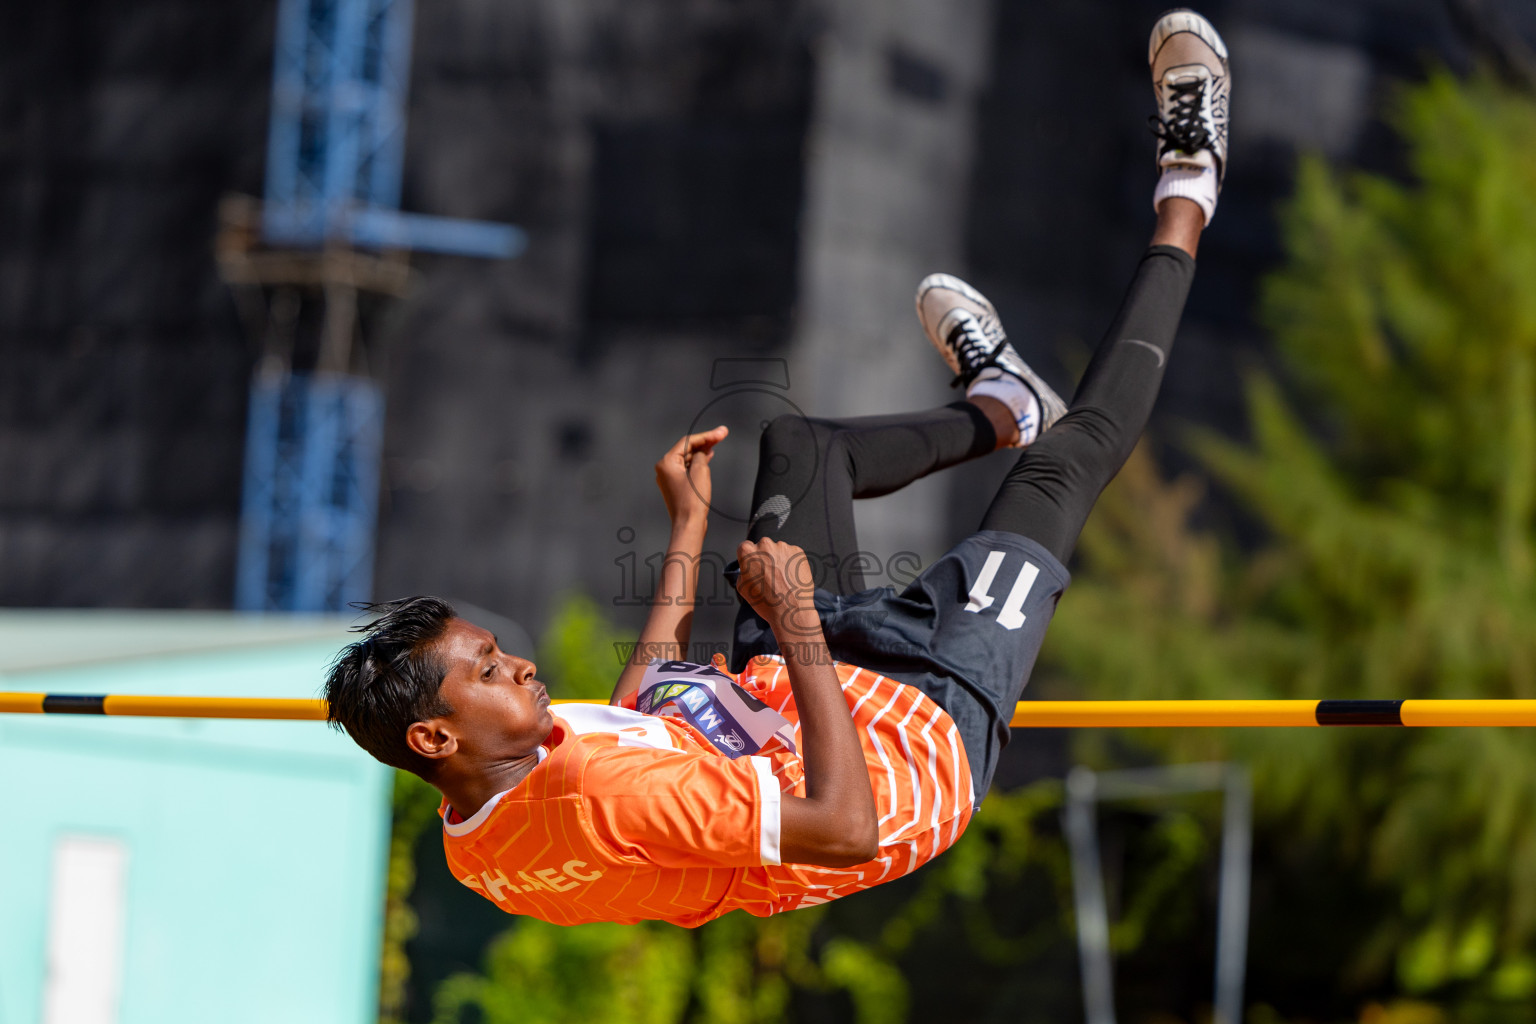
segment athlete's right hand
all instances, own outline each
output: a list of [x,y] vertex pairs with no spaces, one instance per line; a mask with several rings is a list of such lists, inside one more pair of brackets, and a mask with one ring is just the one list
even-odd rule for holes
[[820,633],[820,622],[813,603],[814,576],[809,558],[800,547],[766,538],[756,542],[745,540],[738,546],[737,557],[740,567],[737,589],[754,610],[773,628],[782,646],[789,637],[780,634],[807,637]]
[[766,538],[758,542],[745,541],[736,549],[741,572],[736,585],[741,594],[772,628],[789,677],[800,725],[799,748],[804,768],[804,797],[786,793],[780,803],[780,861],[785,864],[801,863],[843,868],[865,863],[878,855],[880,834],[872,785],[860,740],[840,685],[838,673],[824,637],[814,601],[814,578],[811,561],[800,547]]
[[674,524],[690,520],[700,523],[707,519],[712,493],[712,485],[709,464],[713,457],[715,446],[728,435],[728,428],[722,425],[708,431],[684,436],[665,453],[655,466],[657,484],[662,494],[671,520]]

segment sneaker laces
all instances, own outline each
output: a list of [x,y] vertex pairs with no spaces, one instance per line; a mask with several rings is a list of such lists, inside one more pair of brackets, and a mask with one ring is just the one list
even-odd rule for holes
[[1191,77],[1184,80],[1169,83],[1167,87],[1172,96],[1167,118],[1156,115],[1149,116],[1149,125],[1154,135],[1163,140],[1165,151],[1170,148],[1193,154],[1203,149],[1214,149],[1210,126],[1202,115],[1207,78]]
[[1001,345],[990,338],[979,319],[973,315],[968,314],[958,318],[945,341],[955,353],[963,371],[951,385],[956,386],[966,382],[982,369],[994,362]]

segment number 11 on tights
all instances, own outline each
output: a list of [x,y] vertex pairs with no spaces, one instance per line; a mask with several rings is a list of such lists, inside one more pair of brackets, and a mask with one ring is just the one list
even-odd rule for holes
[[[1026,620],[1022,607],[1039,574],[1039,568],[1026,560],[1014,581],[997,616],[997,622],[1007,630],[1018,629]],[[969,593],[965,611],[978,614],[992,605],[995,599],[991,596],[990,591],[1007,553],[1002,551],[990,551],[980,573]]]

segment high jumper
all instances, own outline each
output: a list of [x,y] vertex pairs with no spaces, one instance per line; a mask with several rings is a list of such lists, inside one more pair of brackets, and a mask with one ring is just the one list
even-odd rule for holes
[[[1094,502],[1130,454],[1152,410],[1192,279],[1199,236],[1214,213],[1226,163],[1230,82],[1226,47],[1206,18],[1182,8],[1163,15],[1150,34],[1149,61],[1157,111],[1156,227],[1126,296],[1068,406],[1019,358],[989,301],[956,277],[931,275],[917,289],[917,312],[925,332],[965,388],[966,400],[924,412],[844,420],[779,418],[762,434],[748,536],[738,547],[740,607],[730,659],[703,666],[684,662],[711,491],[709,464],[726,428],[684,436],[655,469],[672,526],[668,559],[649,618],[607,706],[563,705],[553,710],[534,666],[434,597],[416,597],[381,605],[359,641],[341,652],[325,684],[330,718],[381,762],[414,772],[441,791],[445,850],[454,876],[504,910],[562,924],[658,919],[693,927],[738,908],[760,916],[827,902],[908,873],[955,843],[990,785],[1015,707],[1069,575],[1065,567]],[[1000,448],[1022,448],[976,531],[903,589],[865,587],[858,565],[852,503]],[[815,587],[813,567],[834,566]]]

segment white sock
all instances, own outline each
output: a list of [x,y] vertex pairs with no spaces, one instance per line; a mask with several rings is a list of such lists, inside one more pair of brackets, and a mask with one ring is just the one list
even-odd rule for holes
[[1040,404],[1034,393],[1018,377],[994,367],[985,368],[966,390],[967,399],[982,396],[993,398],[1005,404],[1013,415],[1019,427],[1019,437],[1014,446],[1022,447],[1031,443],[1038,437],[1041,420]]
[[1155,211],[1162,201],[1171,197],[1180,197],[1194,201],[1202,208],[1207,226],[1211,222],[1216,208],[1218,192],[1218,182],[1215,167],[1196,167],[1185,165],[1168,166],[1163,172],[1154,191],[1153,203]]

